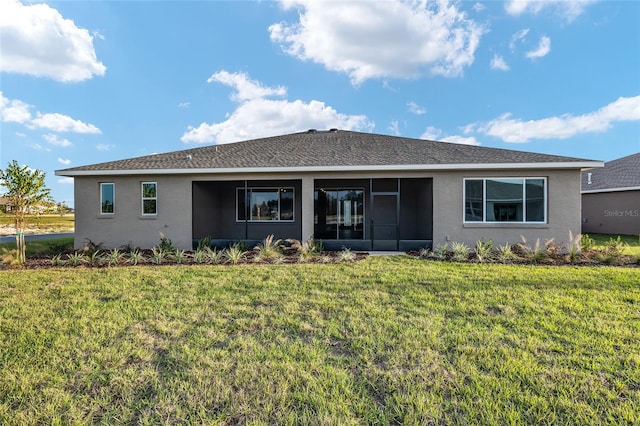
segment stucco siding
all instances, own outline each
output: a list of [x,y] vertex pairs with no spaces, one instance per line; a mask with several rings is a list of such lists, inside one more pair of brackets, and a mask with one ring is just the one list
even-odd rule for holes
[[[523,237],[532,244],[538,239],[542,242],[552,238],[559,244],[567,241],[569,230],[576,236],[580,231],[580,170],[533,170],[531,171],[446,172],[434,174],[433,189],[433,224],[433,242],[434,246],[448,242],[463,242],[472,247],[478,239],[491,240],[496,244],[519,243]],[[547,224],[527,224],[505,223],[477,224],[463,223],[463,178],[481,178],[502,177],[547,177]]]
[[[177,248],[191,249],[195,233],[222,232],[227,223],[215,222],[206,230],[199,223],[194,230],[194,216],[199,222],[210,204],[212,208],[220,197],[232,199],[234,194],[212,194],[208,198],[199,192],[204,189],[193,182],[214,181],[289,181],[296,180],[295,208],[300,217],[296,217],[292,236],[307,238],[313,227],[313,183],[317,180],[338,181],[377,178],[425,178],[432,188],[425,187],[420,196],[420,204],[410,218],[412,225],[408,228],[401,227],[401,238],[409,238],[408,229],[412,228],[420,234],[421,239],[432,239],[434,246],[449,241],[464,242],[471,246],[479,239],[492,240],[497,244],[518,243],[522,235],[533,244],[537,238],[543,241],[554,237],[557,243],[566,242],[569,230],[577,235],[581,230],[580,170],[455,171],[321,172],[289,174],[283,173],[234,173],[224,174],[115,176],[107,177],[75,177],[76,223],[75,247],[81,248],[86,238],[110,248],[129,244],[145,248],[158,244],[162,235],[171,239]],[[543,177],[547,179],[547,224],[464,224],[463,179],[470,177]],[[141,184],[144,180],[158,183],[158,215],[148,218],[141,215]],[[113,182],[115,186],[115,213],[111,215],[100,215],[100,182]],[[235,202],[228,206],[225,215],[231,217],[235,225]],[[249,236],[258,239],[269,233],[269,224],[265,224],[258,234]],[[198,196],[199,203],[194,213],[194,194]],[[404,190],[411,189],[413,184],[409,183]],[[428,218],[432,214],[432,223]]]
[[640,235],[640,190],[634,190],[632,191],[606,192],[596,193],[584,193],[582,196],[582,215],[583,219],[582,230],[583,233],[600,233],[611,234]]
[[[169,238],[177,248],[190,249],[192,221],[191,208],[191,178],[187,176],[164,176],[142,175],[143,176],[78,177],[74,178],[75,206],[75,248],[82,248],[87,238],[108,248],[116,248],[128,244],[144,248],[149,248],[159,243],[162,236]],[[141,182],[157,182],[157,215],[144,217],[141,213]],[[115,184],[115,205],[114,214],[108,215],[100,214],[100,182],[111,182]]]

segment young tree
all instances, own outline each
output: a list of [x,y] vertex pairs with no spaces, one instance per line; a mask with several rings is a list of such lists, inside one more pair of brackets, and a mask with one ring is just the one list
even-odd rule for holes
[[18,258],[19,263],[24,263],[26,259],[24,236],[24,232],[27,222],[29,211],[36,207],[41,203],[46,201],[50,201],[50,190],[45,185],[45,172],[38,170],[31,170],[26,166],[20,167],[16,160],[11,161],[5,170],[0,170],[0,183],[7,191],[4,197],[8,198],[12,207],[9,213],[13,216],[16,232],[16,239]]

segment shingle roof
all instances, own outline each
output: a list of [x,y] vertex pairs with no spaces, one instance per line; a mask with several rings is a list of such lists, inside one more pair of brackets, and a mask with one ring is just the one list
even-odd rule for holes
[[[583,172],[582,177],[582,191],[597,191],[611,189],[636,188],[640,188],[640,153],[636,153],[631,155],[607,162],[605,164],[604,168]],[[591,175],[591,184],[588,183],[589,179],[589,175]]]
[[448,165],[475,164],[584,163],[592,160],[465,145],[358,132],[329,130],[331,131],[310,131],[220,145],[215,145],[83,166],[56,171],[56,175],[90,174],[84,172],[118,171],[207,170],[223,169],[298,168],[357,167],[428,165]]

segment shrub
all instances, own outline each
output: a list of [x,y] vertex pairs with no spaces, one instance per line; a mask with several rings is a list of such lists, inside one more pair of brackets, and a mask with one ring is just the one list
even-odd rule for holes
[[85,254],[81,252],[73,252],[75,253],[71,253],[67,254],[67,260],[70,265],[75,267],[87,262],[87,258]]
[[166,254],[167,253],[171,253],[175,251],[175,248],[171,240],[165,236],[161,236],[161,240],[159,244],[153,248],[157,248],[161,250]]
[[427,247],[423,247],[425,248],[420,248],[419,253],[419,257],[422,258],[428,258],[431,254],[431,250]]
[[256,258],[263,260],[267,260],[281,255],[282,249],[281,247],[282,243],[282,239],[274,240],[274,235],[272,234],[267,236],[264,240],[255,247],[254,250],[257,253]]
[[198,242],[197,246],[196,251],[205,249],[206,248],[211,248],[211,243],[212,239],[211,236],[203,236]]
[[54,255],[51,260],[51,264],[54,266],[64,266],[66,263],[66,261],[62,259],[62,254],[56,254],[58,255]]
[[120,261],[124,259],[125,254],[117,249],[113,249],[108,252],[107,251],[106,259],[109,266],[113,266],[117,265],[121,262]]
[[595,240],[587,234],[582,234],[580,238],[580,242],[581,250],[585,251],[589,251],[593,249],[595,245]]
[[453,255],[453,259],[456,261],[463,261],[467,260],[470,250],[468,246],[464,243],[460,242],[453,242],[451,247]]
[[300,255],[301,259],[309,260],[319,255],[323,251],[322,242],[312,237],[306,241],[302,242],[298,240],[290,239],[285,241],[290,244],[292,248],[296,250]]
[[243,249],[242,244],[237,243],[224,250],[224,257],[229,263],[236,264],[240,262],[246,258],[247,251]]
[[573,263],[578,259],[581,253],[581,244],[582,236],[578,233],[575,237],[570,230],[569,233],[569,237],[567,245],[567,255],[569,262]]
[[[532,247],[528,245],[525,237],[521,235],[522,242],[517,245],[519,251],[525,256],[530,259],[534,262],[540,262],[544,260],[548,257],[546,245],[541,244],[540,239],[537,239],[535,245]],[[552,240],[548,240],[548,243],[552,242]]]
[[620,236],[618,236],[615,239],[612,237],[606,242],[604,247],[600,254],[598,255],[598,259],[602,262],[608,264],[615,264],[619,262],[626,244],[622,241]]
[[350,262],[355,260],[356,258],[356,253],[355,253],[349,248],[343,247],[338,256],[341,261],[346,262]]
[[163,260],[167,257],[169,252],[166,251],[159,246],[156,246],[152,248],[152,262],[156,264],[161,264]]
[[85,254],[90,254],[103,250],[103,248],[104,242],[96,243],[89,239],[90,238],[85,238],[85,242],[83,248],[83,252],[87,253]]
[[517,255],[513,252],[512,247],[508,242],[507,243],[498,247],[498,257],[500,261],[504,263],[517,258]]
[[135,265],[136,265],[144,260],[144,257],[142,253],[138,248],[134,248],[133,250],[129,251],[128,256],[128,260],[130,264]]
[[104,257],[101,250],[97,250],[87,254],[87,262],[92,266],[100,266],[104,261]]
[[447,255],[448,251],[448,243],[446,242],[437,246],[436,246],[432,253],[432,257],[439,259],[445,259]]
[[15,267],[20,266],[21,262],[20,262],[17,249],[11,250],[3,247],[0,253],[0,264],[4,265],[7,267]]
[[482,262],[486,260],[491,260],[494,245],[492,240],[486,241],[482,240],[478,240],[475,247],[474,252],[476,257],[479,262]]
[[181,249],[176,249],[171,255],[175,262],[179,264],[183,263],[184,259],[187,257],[185,250]]

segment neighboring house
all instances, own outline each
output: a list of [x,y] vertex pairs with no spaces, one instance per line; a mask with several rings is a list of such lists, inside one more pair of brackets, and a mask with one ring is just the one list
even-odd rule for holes
[[12,207],[12,203],[10,199],[7,197],[0,196],[0,210],[1,212],[6,213],[10,212]]
[[598,161],[331,129],[327,131],[311,131],[222,145],[216,145],[59,170],[56,175],[73,177],[75,189],[75,246],[80,247],[86,238],[111,248],[129,244],[148,248],[159,243],[162,235],[170,238],[176,247],[190,249],[195,241],[206,236],[221,244],[239,240],[257,241],[272,233],[276,238],[321,239],[326,249],[352,248],[358,250],[406,250],[456,241],[473,245],[479,239],[492,240],[497,244],[518,243],[523,235],[531,242],[555,238],[558,243],[571,232],[580,233],[580,170],[603,166]]
[[582,172],[582,214],[583,220],[582,233],[594,233],[640,235],[640,152],[605,163],[604,168]]

